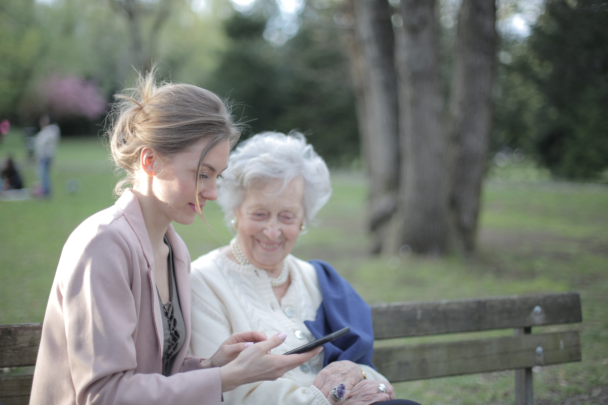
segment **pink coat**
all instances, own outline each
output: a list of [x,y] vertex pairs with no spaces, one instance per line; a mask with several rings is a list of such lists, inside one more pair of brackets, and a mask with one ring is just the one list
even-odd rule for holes
[[75,229],[64,246],[53,284],[43,324],[42,337],[35,370],[30,404],[153,404],[194,405],[221,404],[221,382],[218,368],[198,370],[199,358],[186,357],[191,337],[191,317],[190,256],[184,243],[171,226],[166,231],[174,252],[176,278],[186,329],[186,340],[175,361],[170,378],[161,375],[162,344],[163,340],[162,320],[154,278],[154,257],[138,199],[129,189],[114,205],[90,217]]

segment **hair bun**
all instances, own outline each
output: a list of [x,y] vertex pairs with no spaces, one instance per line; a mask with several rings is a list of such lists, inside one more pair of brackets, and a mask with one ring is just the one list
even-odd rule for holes
[[[117,166],[126,173],[126,177],[119,181],[115,188],[115,194],[120,195],[123,188],[134,184],[139,166],[139,155],[142,148],[149,147],[155,150],[159,156],[166,157],[178,153],[191,145],[199,139],[209,139],[209,149],[222,140],[228,140],[232,146],[241,134],[229,110],[218,96],[209,91],[193,85],[164,83],[157,86],[155,78],[155,67],[145,75],[140,75],[135,86],[116,95],[112,111],[106,122],[106,128],[112,155]],[[192,176],[195,183],[198,177]]]

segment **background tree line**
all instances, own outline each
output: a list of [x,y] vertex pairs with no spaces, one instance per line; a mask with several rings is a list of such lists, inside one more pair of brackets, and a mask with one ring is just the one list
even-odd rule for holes
[[506,146],[521,149],[534,156],[539,164],[549,168],[557,178],[588,180],[596,180],[608,167],[608,49],[605,45],[608,38],[608,3],[596,0],[554,0],[546,2],[544,13],[540,16],[529,37],[522,39],[505,38],[501,46],[502,63],[499,72],[497,92],[495,99],[495,127],[493,142],[495,148]]
[[482,181],[494,151],[518,149],[562,179],[600,180],[608,167],[608,51],[606,47],[608,6],[600,0],[546,0],[528,35],[494,27],[520,13],[531,0],[444,0],[440,1],[388,0],[309,0],[289,16],[272,0],[259,0],[240,12],[227,0],[192,1],[188,0],[59,0],[40,2],[33,0],[0,0],[0,115],[24,126],[32,125],[43,110],[55,110],[66,134],[98,133],[104,112],[91,106],[110,102],[112,94],[134,80],[134,68],[145,68],[158,59],[163,77],[204,86],[235,101],[236,112],[249,126],[249,134],[265,130],[301,130],[333,168],[363,164],[369,176],[369,229],[374,235],[373,252],[394,252],[404,248],[427,254],[474,251]]

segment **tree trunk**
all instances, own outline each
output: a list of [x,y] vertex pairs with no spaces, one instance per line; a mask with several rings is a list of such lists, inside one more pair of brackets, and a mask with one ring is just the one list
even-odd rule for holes
[[443,121],[444,102],[441,90],[438,47],[437,23],[434,0],[401,0],[399,10],[404,23],[396,29],[396,38],[395,57],[399,84],[400,132],[402,164],[399,193],[399,209],[397,229],[397,247],[407,245],[415,252],[425,254],[443,254],[447,249],[448,223],[447,207],[448,189],[447,168],[445,156],[446,144]]
[[[110,0],[110,4],[117,12],[121,12],[126,18],[127,24],[131,39],[131,52],[130,57],[131,65],[139,70],[146,71],[150,69],[157,56],[158,40],[160,33],[170,14],[171,10],[172,0],[161,0],[155,5],[147,4],[139,0]],[[142,28],[146,25],[144,19],[151,14],[153,19],[148,33]]]
[[142,8],[138,0],[109,0],[112,7],[116,12],[123,14],[126,19],[131,41],[130,42],[130,53],[129,57],[130,61],[130,65],[134,67],[138,70],[142,68],[144,61],[143,52],[143,43],[141,33],[141,28]]
[[171,12],[172,0],[162,0],[155,11],[154,20],[148,35],[148,46],[147,59],[143,62],[146,66],[146,70],[150,69],[157,60],[158,56],[158,45],[160,33],[162,29],[169,17]]
[[482,181],[485,172],[492,120],[492,89],[495,67],[496,32],[495,28],[496,16],[496,5],[494,1],[486,0],[463,0],[459,12],[449,113],[447,125],[448,141],[448,171],[450,179],[449,209],[450,213],[451,242],[458,251],[468,254],[474,252],[479,213]]
[[362,140],[362,154],[367,167],[369,184],[368,227],[373,235],[372,253],[380,253],[386,237],[387,227],[396,207],[399,171],[398,107],[397,82],[394,61],[394,37],[391,19],[390,7],[387,0],[354,0],[356,56],[358,69],[355,75],[357,104]]

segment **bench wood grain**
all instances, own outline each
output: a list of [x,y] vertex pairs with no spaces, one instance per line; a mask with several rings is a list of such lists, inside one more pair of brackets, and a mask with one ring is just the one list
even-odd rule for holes
[[581,355],[579,331],[567,331],[554,333],[495,338],[475,340],[376,348],[373,360],[379,371],[392,382],[407,381],[449,376],[480,373],[550,365],[580,361]]
[[33,375],[20,375],[16,376],[0,377],[0,404],[5,405],[27,405],[29,402],[32,384]]
[[453,300],[422,302],[413,302],[373,305],[372,310],[375,339],[382,339],[480,331],[573,323],[582,322],[580,297],[578,293],[563,293],[561,294],[542,294],[498,297],[494,298]]
[[42,324],[36,324],[0,325],[0,367],[11,367],[30,366],[35,365],[41,334]]

